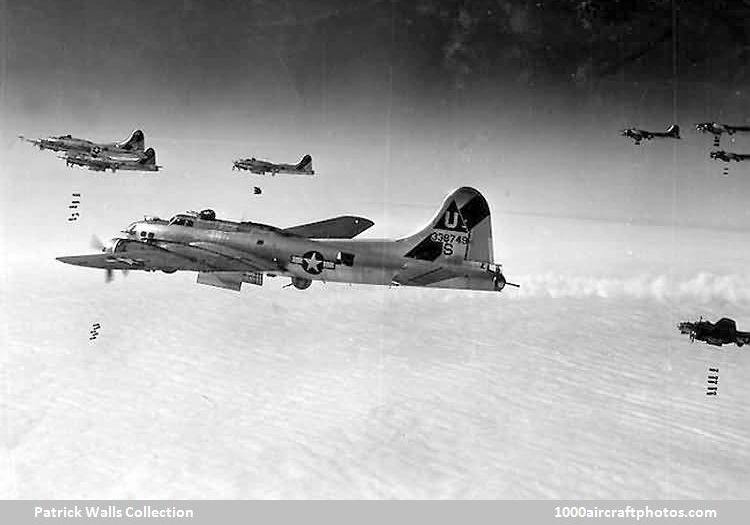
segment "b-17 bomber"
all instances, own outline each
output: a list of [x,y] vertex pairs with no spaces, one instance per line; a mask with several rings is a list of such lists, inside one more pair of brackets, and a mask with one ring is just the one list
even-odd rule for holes
[[147,217],[131,224],[119,235],[102,247],[99,254],[57,257],[59,261],[73,265],[106,269],[109,280],[114,270],[175,271],[198,271],[197,283],[238,291],[244,282],[262,286],[264,277],[288,276],[296,289],[306,289],[314,281],[413,286],[475,290],[500,291],[507,285],[519,286],[506,281],[500,264],[494,263],[490,209],[484,197],[475,189],[463,186],[450,194],[430,223],[416,234],[395,240],[362,240],[353,238],[372,226],[373,222],[362,217],[344,216],[289,228],[280,228],[253,222],[237,222],[218,219],[211,209],[177,214],[169,220]]
[[149,148],[144,152],[133,155],[125,155],[121,154],[117,156],[104,154],[95,155],[82,153],[76,154],[70,154],[60,157],[66,161],[66,165],[70,167],[75,166],[84,167],[94,171],[103,171],[110,169],[113,173],[118,170],[141,171],[158,171],[161,167],[156,164],[156,155],[153,148]]
[[739,348],[746,344],[750,343],[750,332],[745,332],[737,331],[735,320],[727,318],[722,318],[714,324],[701,318],[697,322],[682,322],[678,324],[678,328],[682,334],[689,334],[691,343],[696,340],[703,341],[710,345],[719,346],[726,344],[736,344]]
[[143,153],[145,145],[145,137],[143,131],[139,130],[135,130],[128,139],[120,142],[104,143],[97,143],[90,140],[73,137],[69,134],[65,135],[47,137],[36,139],[29,139],[21,135],[19,139],[32,143],[41,150],[47,149],[58,152],[79,153],[91,154],[95,155],[103,152],[115,154],[122,153]]
[[731,152],[727,152],[722,150],[716,150],[709,153],[711,159],[724,161],[725,162],[729,162],[734,161],[739,162],[743,161],[750,160],[750,154],[743,154]]
[[663,138],[680,139],[680,130],[678,125],[672,124],[674,125],[669,126],[665,132],[649,131],[637,128],[629,128],[621,130],[620,132],[622,136],[628,137],[633,139],[635,145],[639,145],[644,140],[651,140],[654,138]]
[[710,133],[718,136],[724,133],[731,135],[737,132],[750,132],[750,126],[735,126],[714,122],[705,122],[701,123],[697,123],[695,126],[696,132],[706,133]]
[[305,155],[296,165],[288,164],[278,164],[263,160],[259,160],[253,157],[251,158],[240,159],[233,162],[233,170],[247,170],[253,173],[262,175],[270,173],[273,176],[279,173],[302,175],[314,175],[315,173],[312,167],[312,159],[311,155]]

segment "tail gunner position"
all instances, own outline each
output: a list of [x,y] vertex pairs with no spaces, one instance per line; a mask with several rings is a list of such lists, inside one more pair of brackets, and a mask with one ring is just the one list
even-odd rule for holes
[[353,238],[373,225],[372,221],[359,217],[346,216],[284,229],[257,223],[218,220],[212,210],[179,214],[168,221],[150,217],[134,223],[103,247],[98,254],[61,257],[56,259],[67,264],[106,269],[109,280],[114,270],[174,271],[198,271],[197,283],[239,291],[243,282],[262,286],[264,275],[290,277],[292,286],[304,290],[316,281],[500,291],[508,284],[503,274],[501,265],[494,263],[490,210],[485,198],[474,188],[462,187],[450,194],[432,221],[415,235],[395,240],[365,240]]

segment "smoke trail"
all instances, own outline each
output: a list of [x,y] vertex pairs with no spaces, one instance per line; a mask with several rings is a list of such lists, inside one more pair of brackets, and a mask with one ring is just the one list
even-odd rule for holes
[[526,276],[519,276],[517,282],[521,283],[521,288],[514,295],[522,297],[580,298],[587,297],[652,299],[661,300],[687,299],[707,302],[718,299],[733,302],[750,302],[750,277],[737,275],[716,275],[703,272],[688,280],[675,280],[666,275],[640,275],[627,278],[614,278],[579,276],[568,276],[549,273],[540,275]]

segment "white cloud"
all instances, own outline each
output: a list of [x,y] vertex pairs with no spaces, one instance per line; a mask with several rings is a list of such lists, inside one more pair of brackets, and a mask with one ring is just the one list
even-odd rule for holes
[[658,300],[685,299],[697,300],[704,303],[714,300],[724,300],[732,302],[750,302],[750,278],[739,274],[723,275],[715,275],[704,271],[688,279],[676,279],[666,274],[656,275],[641,274],[627,278],[616,278],[548,273],[528,276],[519,276],[515,279],[522,285],[519,291],[509,295],[525,297],[580,298],[585,297],[654,299]]

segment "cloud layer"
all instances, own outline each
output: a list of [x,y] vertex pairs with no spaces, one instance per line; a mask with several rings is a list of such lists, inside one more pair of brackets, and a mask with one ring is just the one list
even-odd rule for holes
[[739,275],[715,275],[704,271],[687,280],[679,280],[665,274],[659,275],[649,275],[643,274],[627,278],[616,278],[568,275],[550,273],[521,277],[517,280],[522,286],[516,295],[522,297],[580,298],[585,297],[650,299],[664,300],[687,299],[708,302],[714,300],[724,300],[732,302],[750,302],[750,277]]

